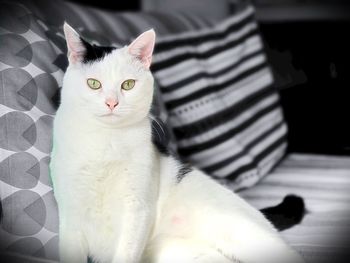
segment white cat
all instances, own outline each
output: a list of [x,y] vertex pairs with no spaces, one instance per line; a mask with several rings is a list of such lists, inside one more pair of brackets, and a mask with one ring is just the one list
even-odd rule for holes
[[61,101],[54,123],[54,144],[50,166],[55,195],[59,209],[59,242],[61,263],[85,263],[88,256],[99,263],[132,263],[141,262],[150,263],[195,262],[291,263],[303,262],[302,258],[282,240],[270,222],[259,212],[231,191],[220,185],[198,170],[187,167],[172,157],[159,152],[151,141],[151,125],[149,113],[153,95],[153,78],[149,70],[155,39],[154,31],[150,30],[142,34],[128,46],[118,49],[94,46],[84,40],[66,23],[64,28],[68,49],[69,66],[65,74],[61,94]]

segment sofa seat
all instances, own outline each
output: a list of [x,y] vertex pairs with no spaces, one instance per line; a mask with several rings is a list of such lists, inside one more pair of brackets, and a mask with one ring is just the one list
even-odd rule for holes
[[258,208],[262,208],[275,205],[282,200],[285,195],[290,194],[295,194],[303,197],[306,205],[306,214],[301,223],[293,227],[282,232],[282,234],[286,241],[302,254],[307,262],[339,262],[334,259],[338,258],[340,253],[346,253],[349,246],[346,241],[347,237],[350,237],[350,209],[349,205],[350,197],[350,157],[339,157],[322,155],[302,154],[293,153],[288,155],[275,169],[255,186],[246,190],[239,192],[241,196],[254,206]]

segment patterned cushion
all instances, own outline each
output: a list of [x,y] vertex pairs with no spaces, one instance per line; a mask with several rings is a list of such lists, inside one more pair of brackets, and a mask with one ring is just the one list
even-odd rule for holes
[[[56,205],[48,173],[49,156],[51,149],[51,129],[56,108],[58,104],[58,93],[66,63],[64,52],[61,48],[64,44],[64,40],[61,36],[61,41],[56,41],[59,37],[57,28],[50,28],[44,25],[24,7],[9,3],[1,3],[0,46],[0,70],[1,74],[0,93],[0,189],[4,215],[0,230],[0,250],[5,249],[12,252],[23,252],[33,255],[51,258],[57,258],[58,231],[58,221]],[[48,34],[56,37],[49,41]]]
[[209,174],[230,184],[235,188],[247,187],[252,185],[269,172],[283,156],[286,148],[286,136],[287,128],[285,124],[279,102],[279,96],[272,86],[273,80],[263,49],[262,42],[258,34],[257,27],[254,17],[254,10],[250,5],[235,15],[211,28],[167,36],[158,40],[153,61],[152,70],[158,82],[169,117],[169,121],[177,141],[179,155],[185,160],[192,163]]

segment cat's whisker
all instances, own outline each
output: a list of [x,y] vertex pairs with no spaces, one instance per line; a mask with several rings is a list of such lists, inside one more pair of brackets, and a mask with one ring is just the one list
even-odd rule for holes
[[165,134],[166,134],[162,126],[157,120],[156,118],[151,115],[149,115],[150,119],[156,123],[160,128],[165,136]]
[[161,141],[162,137],[161,136],[156,128],[152,128],[152,132],[155,130],[157,134],[160,141]]

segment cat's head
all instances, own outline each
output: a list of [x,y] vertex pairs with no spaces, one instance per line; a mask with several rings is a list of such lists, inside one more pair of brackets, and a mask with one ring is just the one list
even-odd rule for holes
[[123,126],[135,123],[145,118],[148,114],[151,106],[153,95],[153,78],[149,70],[152,58],[152,54],[155,42],[155,32],[151,30],[144,32],[129,45],[121,48],[105,47],[93,45],[82,39],[79,35],[72,27],[65,23],[64,26],[64,32],[67,44],[69,65],[65,74],[61,98],[61,105],[85,118],[90,118],[104,124],[118,126]]

